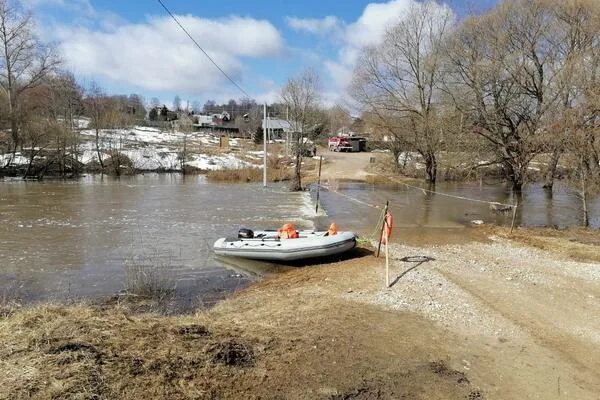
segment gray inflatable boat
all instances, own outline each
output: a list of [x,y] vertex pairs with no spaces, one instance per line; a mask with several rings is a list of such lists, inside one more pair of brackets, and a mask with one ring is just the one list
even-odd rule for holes
[[303,259],[336,255],[352,249],[356,244],[356,235],[352,232],[339,232],[334,235],[328,235],[326,231],[298,231],[299,237],[291,239],[278,239],[276,231],[254,231],[252,237],[246,238],[241,237],[235,238],[220,238],[214,244],[213,248],[216,255],[231,256],[252,259],[276,261],[291,261]]

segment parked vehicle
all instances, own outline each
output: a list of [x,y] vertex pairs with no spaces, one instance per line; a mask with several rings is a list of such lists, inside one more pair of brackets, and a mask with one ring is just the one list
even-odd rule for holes
[[328,141],[328,146],[330,151],[335,151],[342,152],[340,151],[351,152],[359,152],[366,151],[367,147],[367,141],[365,138],[352,136],[348,137],[344,136],[336,136],[334,137],[330,137]]

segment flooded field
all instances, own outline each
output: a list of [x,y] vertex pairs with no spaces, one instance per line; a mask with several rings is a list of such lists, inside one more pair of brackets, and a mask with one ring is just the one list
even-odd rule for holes
[[[333,219],[342,230],[354,230],[367,237],[371,234],[380,211],[350,199],[355,198],[364,203],[381,205],[389,199],[395,220],[395,239],[412,243],[433,235],[438,240],[467,240],[464,227],[475,219],[502,224],[509,224],[511,215],[490,210],[489,205],[431,194],[401,186],[378,186],[354,183],[345,183],[330,187],[341,194],[331,191],[322,191],[320,199],[326,215],[315,216],[309,193],[289,193],[282,186],[272,185],[266,190],[255,184],[209,184],[202,176],[182,177],[176,174],[149,174],[118,179],[89,176],[73,182],[54,181],[40,182],[0,181],[0,295],[15,295],[25,301],[100,298],[112,295],[124,289],[126,281],[125,265],[140,260],[154,262],[175,278],[177,299],[191,306],[209,304],[255,279],[247,270],[262,272],[265,268],[264,263],[248,263],[214,258],[211,249],[212,243],[219,237],[235,234],[240,227],[273,228],[290,221],[300,228],[324,227]],[[539,186],[529,185],[520,200],[517,224],[524,225],[567,227],[581,224],[580,202],[575,195],[557,187],[551,198]],[[439,184],[436,189],[444,193],[513,204],[512,194],[502,185],[480,186],[474,184]],[[597,197],[591,202],[593,227],[599,228],[600,201]]]
[[[541,184],[531,184],[526,186],[518,199],[505,184],[489,184],[445,182],[436,184],[435,191],[451,196],[427,192],[400,184],[390,185],[375,185],[363,183],[333,183],[320,193],[320,201],[327,212],[328,218],[342,222],[342,229],[351,229],[368,236],[374,234],[372,221],[376,221],[381,210],[367,205],[382,207],[388,200],[394,219],[395,238],[414,244],[419,244],[423,241],[453,241],[458,242],[469,240],[464,228],[471,225],[471,221],[475,220],[502,225],[511,225],[512,211],[499,212],[491,208],[489,202],[512,204],[518,203],[515,226],[555,227],[560,229],[573,226],[580,226],[582,222],[582,204],[577,194],[557,185],[551,193],[543,189]],[[600,196],[589,199],[590,217],[590,226],[596,229],[600,228]],[[473,201],[456,197],[462,197],[480,201]]]

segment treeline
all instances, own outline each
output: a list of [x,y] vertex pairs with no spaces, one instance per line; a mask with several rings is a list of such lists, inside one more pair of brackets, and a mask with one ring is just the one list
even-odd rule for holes
[[18,2],[0,0],[0,107],[0,169],[6,173],[18,167],[24,177],[39,176],[49,174],[67,176],[81,171],[82,165],[79,161],[80,139],[76,128],[84,127],[82,123],[91,128],[99,129],[122,127],[134,124],[137,120],[143,120],[146,112],[143,98],[135,94],[124,96],[107,95],[99,86],[92,82],[85,87],[78,83],[74,75],[62,68],[62,61],[53,47],[44,42],[36,35],[33,15],[22,8]]
[[450,151],[461,151],[465,162],[475,166],[498,165],[514,190],[519,191],[525,183],[532,160],[542,158],[546,167],[546,186],[551,189],[559,162],[568,160],[585,193],[585,186],[600,179],[600,3],[596,0],[505,0],[486,13],[457,20],[447,6],[432,2],[421,3],[413,7],[402,21],[388,30],[382,44],[364,49],[357,64],[351,90],[352,97],[363,107],[365,119],[388,139],[387,143],[398,161],[402,152],[417,152],[424,162],[427,181],[435,182],[439,174],[438,166],[441,155]]

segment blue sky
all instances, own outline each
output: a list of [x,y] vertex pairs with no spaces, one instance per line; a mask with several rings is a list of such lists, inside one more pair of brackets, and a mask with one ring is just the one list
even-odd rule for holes
[[[327,103],[334,103],[343,98],[356,58],[362,46],[376,44],[387,26],[400,20],[418,0],[361,1],[357,0],[264,1],[163,0],[199,42],[230,75],[253,97],[259,100],[276,101],[278,91],[288,76],[296,74],[307,67],[316,68],[323,82],[324,98]],[[185,100],[204,102],[209,99],[220,101],[243,96],[204,57],[166,14],[157,0],[23,0],[34,12],[38,21],[38,29],[45,38],[55,42],[68,67],[85,83],[95,80],[110,93],[140,93],[148,100],[154,96],[169,104],[177,93]],[[449,7],[458,19],[472,11],[481,11],[493,6],[494,0],[465,1],[449,0],[438,7]]]

